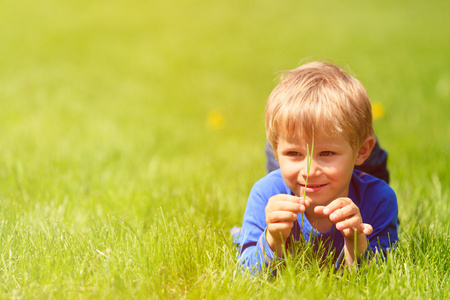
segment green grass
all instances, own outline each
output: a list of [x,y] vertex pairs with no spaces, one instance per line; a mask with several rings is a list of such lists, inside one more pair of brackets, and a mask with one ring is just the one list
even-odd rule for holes
[[[42,2],[0,0],[0,298],[17,299],[40,298],[68,299],[75,298],[226,298],[449,299],[449,177],[450,121],[450,30],[448,1],[244,1],[60,1],[50,0]],[[274,86],[278,71],[293,68],[307,57],[316,59],[327,58],[350,67],[366,87],[372,100],[383,103],[386,111],[384,117],[375,121],[375,128],[382,146],[388,150],[392,187],[397,191],[401,221],[401,242],[386,264],[363,265],[359,272],[336,273],[313,259],[289,261],[279,277],[271,280],[266,273],[258,277],[242,274],[228,232],[229,228],[241,224],[248,193],[253,183],[265,174],[263,113],[266,98]],[[215,131],[208,126],[208,112],[218,110],[226,120],[223,128]]]

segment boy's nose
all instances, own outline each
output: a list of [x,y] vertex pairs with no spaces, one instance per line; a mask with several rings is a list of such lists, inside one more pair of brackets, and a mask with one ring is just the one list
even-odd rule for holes
[[[309,176],[313,176],[318,174],[320,170],[320,167],[314,159],[311,159],[311,160],[309,168]],[[306,178],[308,175],[308,165],[306,159],[303,168],[302,166],[301,172],[300,172],[302,176]]]

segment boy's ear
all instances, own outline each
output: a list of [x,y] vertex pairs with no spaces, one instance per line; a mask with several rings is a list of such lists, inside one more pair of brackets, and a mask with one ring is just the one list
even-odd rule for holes
[[364,163],[364,162],[369,156],[375,144],[375,138],[371,136],[368,136],[360,147],[357,154],[356,158],[355,165],[360,165]]

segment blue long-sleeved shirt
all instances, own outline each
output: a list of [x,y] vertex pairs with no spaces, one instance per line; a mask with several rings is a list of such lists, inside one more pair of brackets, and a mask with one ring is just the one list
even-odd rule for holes
[[[363,222],[372,225],[373,233],[367,237],[372,252],[387,251],[398,241],[398,209],[396,196],[392,188],[383,181],[360,171],[354,169],[349,188],[349,198],[359,207]],[[253,187],[250,193],[244,217],[242,228],[237,241],[239,251],[239,259],[243,264],[254,272],[259,271],[273,262],[276,256],[266,242],[265,233],[266,228],[265,209],[269,199],[273,196],[279,194],[293,194],[283,181],[280,169],[268,174],[257,182]],[[335,249],[334,253],[343,254],[344,236],[333,226],[330,231],[322,233],[315,230],[311,225],[304,214],[299,214],[299,219],[295,222],[289,239],[299,240],[302,234],[305,241],[312,241],[316,243],[323,241],[326,247]]]

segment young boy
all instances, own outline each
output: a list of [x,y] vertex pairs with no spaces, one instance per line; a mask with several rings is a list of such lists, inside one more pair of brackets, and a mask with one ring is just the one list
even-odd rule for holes
[[294,240],[299,240],[301,234],[306,242],[322,243],[334,250],[338,266],[344,264],[350,267],[367,252],[387,251],[398,240],[397,203],[395,192],[384,181],[355,169],[368,158],[376,142],[373,131],[371,106],[368,95],[360,82],[332,63],[312,62],[286,73],[267,101],[265,117],[266,134],[280,168],[268,174],[254,185],[250,193],[241,231],[237,241],[240,251],[240,261],[254,272],[271,265],[276,258],[283,259],[287,244]]

